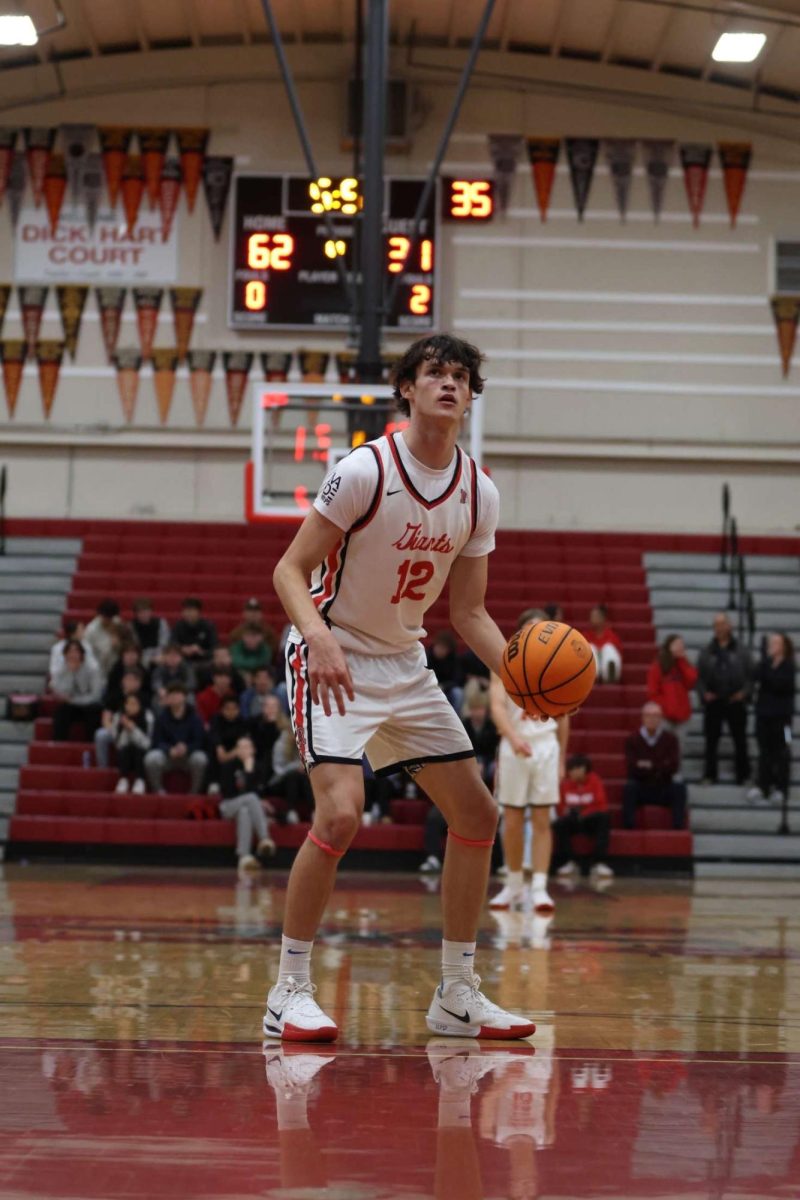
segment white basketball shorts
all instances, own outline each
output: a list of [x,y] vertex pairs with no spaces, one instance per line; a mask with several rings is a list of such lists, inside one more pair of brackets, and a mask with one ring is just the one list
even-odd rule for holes
[[495,798],[501,807],[524,808],[530,806],[556,806],[559,799],[559,746],[556,734],[549,734],[531,739],[532,756],[527,758],[515,754],[506,739],[501,740],[495,785]]
[[345,700],[346,713],[342,717],[336,709],[327,717],[321,706],[312,703],[307,676],[308,648],[305,643],[288,643],[286,651],[287,668],[286,675],[291,717],[300,756],[309,771],[315,764],[329,762],[359,765],[365,753],[374,773],[388,775],[405,768],[410,774],[423,765],[474,757],[474,751],[461,721],[437,683],[434,673],[428,668],[421,643],[397,655],[370,656],[344,651],[354,685],[355,701]]

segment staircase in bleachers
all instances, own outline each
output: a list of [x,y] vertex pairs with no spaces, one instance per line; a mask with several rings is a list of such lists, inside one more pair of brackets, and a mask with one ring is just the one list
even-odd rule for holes
[[[647,666],[653,656],[654,632],[642,559],[643,539],[636,535],[601,535],[502,531],[491,564],[488,607],[506,633],[510,633],[522,608],[558,601],[570,622],[585,627],[591,605],[605,601],[625,647],[624,678],[618,685],[599,685],[574,723],[570,749],[589,753],[608,785],[613,812],[612,857],[638,859],[644,856],[685,863],[691,856],[691,834],[671,831],[665,810],[644,810],[643,828],[628,832],[620,829],[620,802],[624,774],[623,747],[625,735],[637,725]],[[243,601],[252,595],[261,599],[268,620],[279,630],[285,619],[271,585],[271,569],[297,526],[283,523],[257,527],[242,526],[87,522],[70,528],[83,534],[83,546],[66,603],[67,616],[87,620],[105,595],[118,599],[126,616],[136,595],[150,595],[159,614],[174,622],[183,597],[194,593],[203,599],[206,612],[224,638],[239,620]],[[228,821],[197,822],[184,819],[192,798],[120,796],[113,792],[117,774],[80,765],[91,746],[52,744],[47,715],[37,725],[28,765],[23,769],[12,837],[21,846],[54,842],[233,847],[233,829]],[[361,829],[356,847],[421,852],[424,802],[397,800],[393,807],[394,824]],[[433,633],[448,624],[446,598],[442,598],[429,614],[426,628]],[[297,846],[305,831],[299,826],[277,829],[279,845]]]
[[[800,801],[796,791],[788,806],[791,836],[777,835],[781,812],[773,805],[754,805],[746,800],[746,789],[734,783],[732,744],[726,730],[720,744],[720,782],[715,786],[703,786],[703,722],[697,695],[684,757],[684,773],[690,784],[690,822],[694,837],[695,857],[702,871],[702,862],[800,862]],[[727,610],[737,631],[740,613],[729,608],[729,574],[720,570],[719,554],[649,552],[644,557],[658,641],[677,631],[684,636],[692,662],[712,636],[711,626],[714,613]],[[744,566],[747,588],[753,597],[756,620],[752,649],[757,660],[764,635],[780,630],[791,635],[796,647],[800,647],[800,560],[796,554],[744,554]],[[800,785],[800,740],[793,741],[791,779],[795,789]],[[755,770],[757,755],[752,712],[748,724],[750,758]],[[800,732],[800,717],[794,717],[795,738]],[[745,645],[749,634],[743,621]]]

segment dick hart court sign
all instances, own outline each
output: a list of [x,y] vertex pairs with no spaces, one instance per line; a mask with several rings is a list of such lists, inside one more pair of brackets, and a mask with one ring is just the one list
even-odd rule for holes
[[14,250],[14,274],[16,280],[28,282],[113,283],[169,283],[177,280],[177,220],[173,224],[165,241],[162,236],[161,213],[140,210],[135,229],[129,234],[124,217],[108,212],[99,214],[92,228],[78,209],[72,216],[68,207],[62,211],[55,233],[51,232],[46,210],[42,207],[22,209],[15,229]]

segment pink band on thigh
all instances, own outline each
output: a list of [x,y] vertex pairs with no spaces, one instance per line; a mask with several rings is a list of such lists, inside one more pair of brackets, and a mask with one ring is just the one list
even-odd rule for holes
[[308,831],[307,837],[312,843],[325,853],[337,859],[341,858],[347,852],[344,850],[338,851],[320,839],[312,831]]
[[468,846],[481,848],[486,847],[492,847],[494,844],[494,838],[486,840],[478,840],[468,839],[455,833],[452,829],[448,829],[448,836],[460,843]]

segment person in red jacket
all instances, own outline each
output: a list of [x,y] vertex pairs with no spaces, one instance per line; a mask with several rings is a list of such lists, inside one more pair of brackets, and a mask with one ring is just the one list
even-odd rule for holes
[[698,679],[698,670],[689,662],[684,641],[680,634],[670,634],[664,639],[657,657],[650,666],[647,677],[647,699],[659,705],[669,728],[675,733],[683,750],[687,724],[692,713],[691,693]]
[[598,682],[619,682],[621,677],[622,663],[622,641],[608,623],[608,611],[606,605],[598,604],[591,609],[589,619],[590,627],[585,636],[593,651],[596,661]]
[[572,837],[576,834],[586,834],[595,839],[591,859],[591,874],[596,878],[612,878],[613,872],[606,862],[610,835],[610,815],[605,787],[599,775],[592,770],[591,760],[586,755],[572,755],[566,760],[566,776],[560,783],[560,799],[555,820],[552,827],[556,857],[566,860],[557,873],[561,877],[569,876],[578,869],[572,857]]

